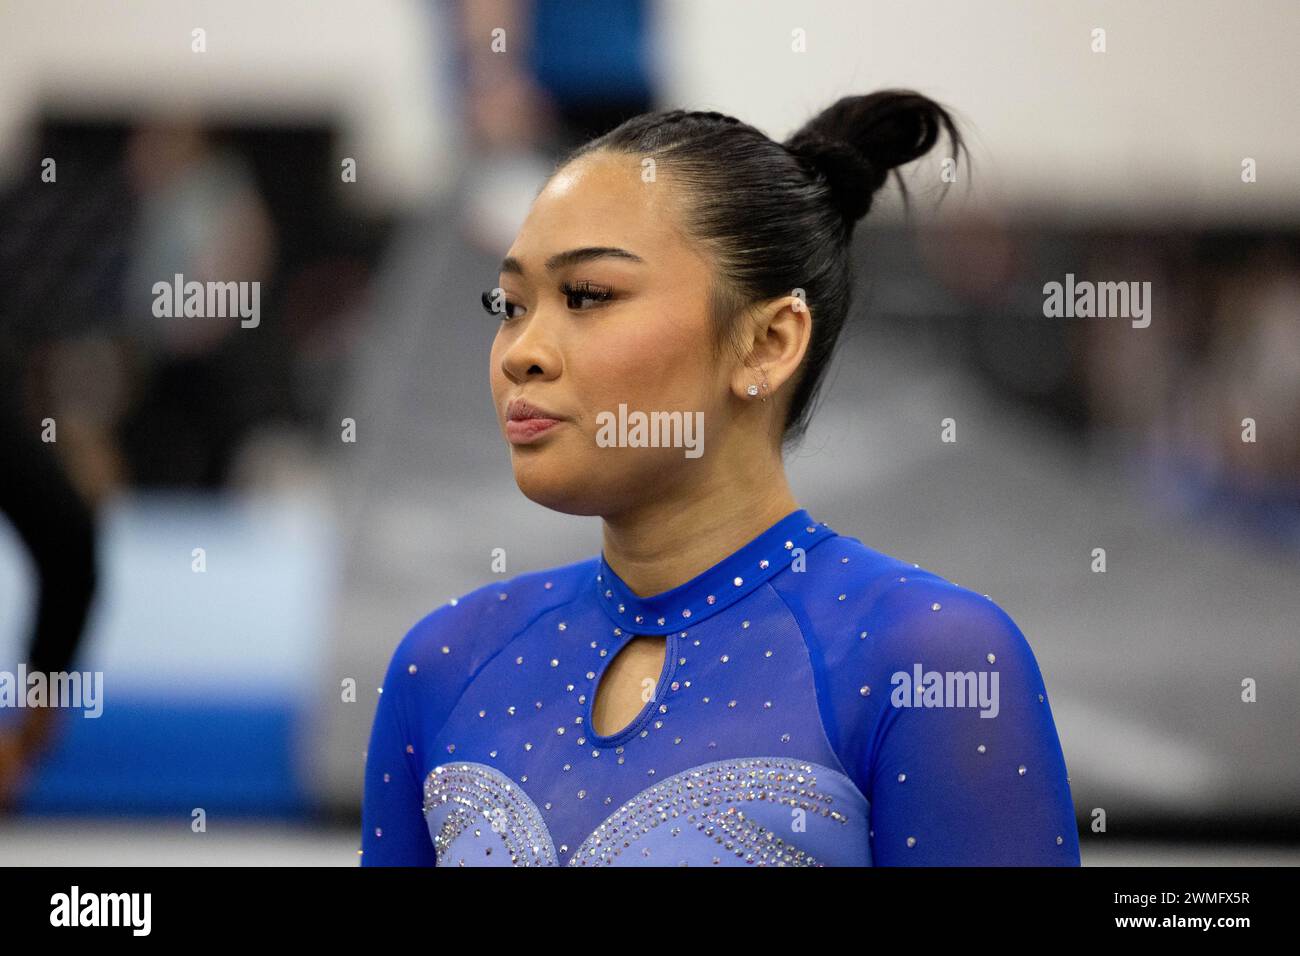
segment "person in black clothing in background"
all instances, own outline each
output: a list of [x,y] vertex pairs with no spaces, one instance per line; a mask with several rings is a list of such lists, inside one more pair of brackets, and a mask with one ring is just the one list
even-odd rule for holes
[[[97,585],[96,526],[93,511],[71,482],[52,444],[40,439],[40,420],[30,415],[24,405],[17,371],[0,366],[0,511],[9,519],[33,559],[38,585],[35,623],[26,660],[27,672],[66,672],[76,655]],[[56,711],[47,707],[23,707],[16,717],[0,714],[0,810],[11,809],[32,766],[52,741]]]

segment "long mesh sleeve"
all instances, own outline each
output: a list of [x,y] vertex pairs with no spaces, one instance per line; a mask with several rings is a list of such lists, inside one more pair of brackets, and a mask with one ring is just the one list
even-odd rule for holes
[[1077,866],[1080,862],[1078,836],[1065,763],[1039,667],[1028,642],[1014,621],[990,599],[938,578],[909,581],[885,592],[873,615],[880,686],[869,693],[882,695],[870,735],[865,777],[870,800],[873,859],[877,865],[984,866]]
[[422,788],[416,768],[416,755],[407,752],[407,745],[413,743],[406,732],[405,696],[414,686],[402,678],[409,636],[390,662],[376,709],[366,757],[362,814],[361,866],[434,866],[437,859],[422,811]]

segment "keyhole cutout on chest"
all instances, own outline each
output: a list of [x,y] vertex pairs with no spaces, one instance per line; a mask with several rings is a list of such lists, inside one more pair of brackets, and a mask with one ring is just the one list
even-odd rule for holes
[[667,637],[647,635],[634,637],[615,656],[601,676],[593,701],[592,714],[592,730],[602,737],[613,736],[627,728],[654,697],[665,664]]

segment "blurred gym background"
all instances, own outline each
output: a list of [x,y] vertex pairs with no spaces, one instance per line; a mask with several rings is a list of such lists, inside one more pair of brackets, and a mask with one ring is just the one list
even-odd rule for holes
[[[797,494],[819,521],[997,599],[1028,635],[1051,691],[1081,825],[1084,864],[1300,863],[1300,202],[1300,7],[1290,1],[1121,3],[601,0],[214,2],[45,0],[0,4],[0,350],[7,519],[0,519],[0,670],[17,671],[42,627],[45,659],[104,674],[104,716],[61,713],[38,735],[23,734],[24,711],[0,712],[0,763],[16,794],[0,822],[0,864],[356,864],[362,767],[377,685],[397,640],[431,608],[491,580],[490,551],[506,547],[509,575],[592,556],[599,547],[599,521],[549,513],[518,493],[490,400],[486,362],[495,327],[478,302],[552,162],[567,148],[645,109],[680,106],[730,112],[780,139],[839,95],[910,86],[953,108],[971,142],[974,164],[940,203],[932,168],[914,170],[910,219],[891,193],[857,231],[858,309],[809,436],[788,461]],[[151,285],[173,277],[261,282],[261,320],[154,318]],[[1043,285],[1076,280],[1151,282],[1153,319],[1043,317]],[[945,417],[958,421],[958,443],[938,441]],[[1107,573],[1093,572],[1093,548],[1106,549]],[[39,441],[45,419],[57,422],[57,442]],[[1257,681],[1258,701],[1242,702],[1244,680]]]

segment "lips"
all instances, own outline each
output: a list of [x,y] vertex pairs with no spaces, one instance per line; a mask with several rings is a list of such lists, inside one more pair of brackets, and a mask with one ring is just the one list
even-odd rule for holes
[[511,401],[507,407],[506,436],[512,444],[527,444],[566,420],[565,417],[520,398]]
[[546,420],[557,421],[564,420],[565,417],[517,397],[509,403],[507,410],[507,421]]

